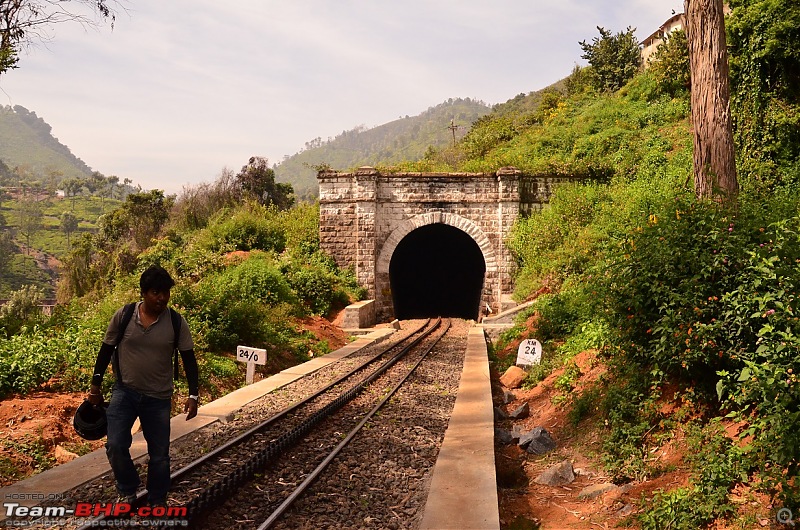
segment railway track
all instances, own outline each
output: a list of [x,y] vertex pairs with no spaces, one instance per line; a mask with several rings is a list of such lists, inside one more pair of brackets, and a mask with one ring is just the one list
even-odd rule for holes
[[[433,405],[452,409],[459,369],[457,346],[433,373],[449,372],[447,378],[431,374],[425,359],[437,357],[436,347],[450,328],[449,323],[425,322],[402,338],[357,362],[353,368],[302,399],[297,400],[196,459],[185,464],[174,472],[170,503],[186,507],[191,528],[216,528],[241,526],[257,528],[296,527],[296,517],[302,512],[305,522],[317,517],[319,524],[360,525],[373,518],[369,505],[355,511],[347,504],[370,504],[363,501],[375,495],[353,492],[355,479],[363,474],[362,464],[377,453],[378,468],[394,465],[399,454],[425,460],[427,468],[433,467],[436,449],[429,443],[419,443],[424,458],[418,455],[413,445],[402,447],[403,438],[414,443],[412,435],[391,435],[391,444],[386,444],[387,427],[375,428],[383,421],[381,409],[407,388],[417,386],[417,404],[432,396],[431,388],[440,388],[444,399],[433,400]],[[392,518],[401,521],[409,518],[408,501],[419,492],[420,484],[411,484],[420,471],[404,469],[399,474],[399,481],[406,483],[396,491],[408,493],[388,508]],[[383,433],[383,439],[362,444],[371,437],[357,434],[365,430]],[[439,418],[436,437],[440,443],[446,426],[446,419]],[[431,432],[424,426],[406,425],[424,436],[431,438]],[[390,420],[389,427],[402,430],[404,421]],[[396,447],[381,458],[381,445]],[[384,469],[383,476],[397,475]],[[354,517],[362,517],[362,523],[355,522]],[[352,513],[366,511],[364,517]],[[320,491],[308,495],[314,487]],[[83,526],[88,529],[96,520]],[[462,340],[455,336],[450,342]],[[346,458],[337,456],[349,452]]]

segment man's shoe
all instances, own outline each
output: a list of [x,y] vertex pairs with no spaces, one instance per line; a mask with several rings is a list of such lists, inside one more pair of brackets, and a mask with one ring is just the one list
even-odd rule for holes
[[117,504],[125,503],[128,504],[132,504],[136,502],[137,498],[136,494],[125,495],[123,494],[118,494],[116,501]]

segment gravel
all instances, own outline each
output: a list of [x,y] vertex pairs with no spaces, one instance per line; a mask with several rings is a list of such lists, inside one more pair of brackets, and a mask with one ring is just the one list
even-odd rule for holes
[[[453,319],[451,329],[407,383],[336,458],[327,469],[276,524],[274,528],[415,528],[420,522],[432,471],[456,397],[470,322]],[[342,375],[376,352],[382,345],[367,348],[271,393],[243,407],[230,422],[216,422],[171,444],[172,470],[177,469]],[[296,462],[320,460],[326,447],[336,445],[358,419],[342,417],[331,429],[316,434],[311,447],[269,466],[259,477],[223,506],[191,526],[201,528],[231,528],[259,526],[266,505],[274,507],[282,501],[274,487],[299,483],[312,470],[305,466],[298,472]],[[116,495],[111,473],[66,493],[59,505],[70,505],[70,499],[85,502],[112,502]],[[385,388],[380,381],[355,400],[355,406],[367,411]],[[419,325],[422,321],[404,321],[402,330],[388,339],[393,341]],[[182,503],[180,491],[170,494],[170,505]],[[259,499],[259,492],[267,492],[268,500]],[[141,477],[146,476],[146,464],[140,467]],[[174,485],[172,490],[180,490],[180,485]]]

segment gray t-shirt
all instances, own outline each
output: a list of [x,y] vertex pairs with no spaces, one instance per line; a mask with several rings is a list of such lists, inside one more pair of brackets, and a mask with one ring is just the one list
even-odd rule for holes
[[[173,392],[173,373],[174,331],[171,321],[169,309],[165,309],[155,322],[145,329],[140,320],[139,309],[142,302],[137,302],[134,314],[126,328],[119,349],[119,365],[123,385],[148,396],[160,399],[170,399]],[[111,345],[116,342],[123,309],[116,312],[108,326],[103,342]],[[183,351],[193,349],[193,343],[190,331],[185,319],[181,316],[181,324],[178,350]]]

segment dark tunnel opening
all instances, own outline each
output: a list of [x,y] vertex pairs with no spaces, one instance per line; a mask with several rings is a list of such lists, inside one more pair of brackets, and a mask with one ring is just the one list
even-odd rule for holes
[[485,261],[478,245],[470,236],[461,230],[445,224],[431,224],[413,230],[397,246],[392,256],[389,271],[395,317],[399,319],[425,318],[438,316],[471,319],[477,319],[486,269]]

